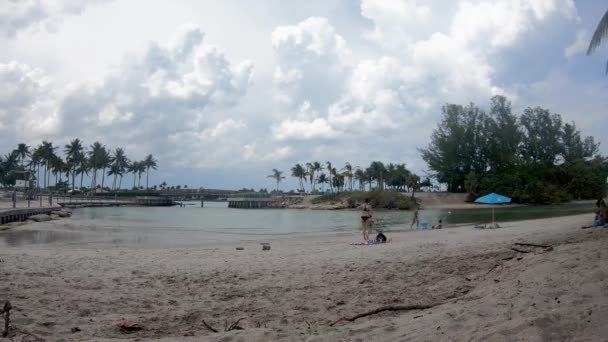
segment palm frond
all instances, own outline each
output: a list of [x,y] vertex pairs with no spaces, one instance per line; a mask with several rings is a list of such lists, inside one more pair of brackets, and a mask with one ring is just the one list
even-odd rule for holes
[[602,43],[603,39],[608,38],[608,9],[600,21],[595,31],[591,40],[588,48],[587,55],[589,55],[594,52],[597,47]]

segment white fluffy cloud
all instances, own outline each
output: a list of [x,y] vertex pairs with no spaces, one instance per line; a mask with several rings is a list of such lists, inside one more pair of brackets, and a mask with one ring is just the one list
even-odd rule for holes
[[[517,90],[504,87],[496,79],[495,56],[517,44],[523,35],[553,15],[571,19],[577,15],[574,5],[570,0],[518,1],[461,1],[454,4],[454,13],[449,18],[449,22],[437,25],[437,18],[429,3],[410,0],[396,1],[362,0],[361,15],[372,22],[373,28],[362,35],[382,47],[376,57],[354,60],[339,51],[350,51],[349,47],[325,18],[310,18],[296,25],[277,29],[273,34],[273,45],[279,57],[274,81],[280,85],[285,84],[299,92],[286,93],[284,88],[278,86],[277,97],[293,101],[295,106],[285,111],[279,122],[273,126],[272,132],[274,140],[294,143],[301,154],[316,150],[310,147],[322,141],[333,144],[335,149],[344,150],[358,141],[378,141],[381,137],[391,144],[413,146],[428,139],[429,122],[436,119],[442,105],[447,102],[466,103],[470,101],[485,103],[494,95],[503,94],[517,100]],[[316,92],[324,84],[332,84],[332,90],[341,89],[339,96],[332,96],[333,101],[322,105],[309,105],[319,98]],[[383,153],[381,145],[367,145],[365,153],[372,157]],[[343,77],[327,79],[337,65]],[[308,72],[311,65],[316,67],[315,72]],[[310,87],[311,79],[316,83],[317,87]],[[319,75],[324,66],[327,73]],[[435,30],[443,27],[443,32]]]
[[[140,156],[153,151],[167,164],[184,164],[187,159],[196,158],[195,166],[215,166],[234,157],[235,144],[215,144],[220,137],[236,133],[247,125],[243,120],[228,117],[222,112],[236,104],[246,93],[250,85],[253,65],[249,60],[233,65],[219,48],[204,43],[204,34],[199,28],[187,28],[167,44],[151,43],[142,58],[127,61],[99,85],[83,85],[68,93],[61,105],[60,112],[63,124],[62,131],[69,135],[92,136],[109,144],[126,146],[130,152]],[[174,148],[184,144],[187,148]]]
[[426,1],[406,0],[361,0],[361,15],[374,23],[374,28],[370,31],[365,33],[365,37],[378,43],[386,47],[407,48],[407,44],[421,38],[428,33],[433,23],[432,18],[432,11]]
[[30,29],[39,30],[54,31],[64,15],[65,16],[80,14],[85,8],[97,4],[106,3],[114,0],[88,0],[84,1],[80,0],[5,0],[0,3],[0,33],[8,37],[14,37],[18,32]]
[[274,74],[274,81],[277,92],[276,98],[284,108],[296,108],[306,102],[315,109],[325,107],[336,99],[342,91],[342,87],[346,74],[350,52],[343,37],[336,33],[335,28],[329,23],[327,18],[311,17],[295,25],[291,26],[281,26],[274,29],[271,36],[271,42],[277,58],[277,64]]
[[59,122],[56,110],[55,96],[51,79],[41,70],[27,65],[14,62],[0,63],[0,145],[9,146],[18,139],[29,140],[40,137],[45,138],[56,132]]

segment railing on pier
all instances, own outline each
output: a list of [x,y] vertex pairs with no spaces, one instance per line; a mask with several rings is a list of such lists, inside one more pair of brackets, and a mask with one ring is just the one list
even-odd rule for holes
[[250,209],[254,209],[267,208],[271,203],[275,201],[274,199],[270,198],[228,198],[228,208]]

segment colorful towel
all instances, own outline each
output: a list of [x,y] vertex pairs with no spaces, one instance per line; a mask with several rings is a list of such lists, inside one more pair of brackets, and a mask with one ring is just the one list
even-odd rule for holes
[[385,242],[381,242],[374,240],[370,240],[366,242],[361,242],[351,243],[351,245],[356,246],[361,246],[374,245],[378,245],[387,243],[390,241]]

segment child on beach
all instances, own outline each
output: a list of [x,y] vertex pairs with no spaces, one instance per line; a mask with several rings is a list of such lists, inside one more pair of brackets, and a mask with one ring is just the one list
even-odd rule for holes
[[432,227],[432,229],[441,229],[443,228],[442,224],[442,220],[440,218],[437,225]]
[[364,241],[367,241],[369,238],[369,234],[371,230],[372,211],[372,207],[369,203],[369,198],[365,198],[364,202],[361,207],[362,211],[360,216],[361,218],[361,227]]

